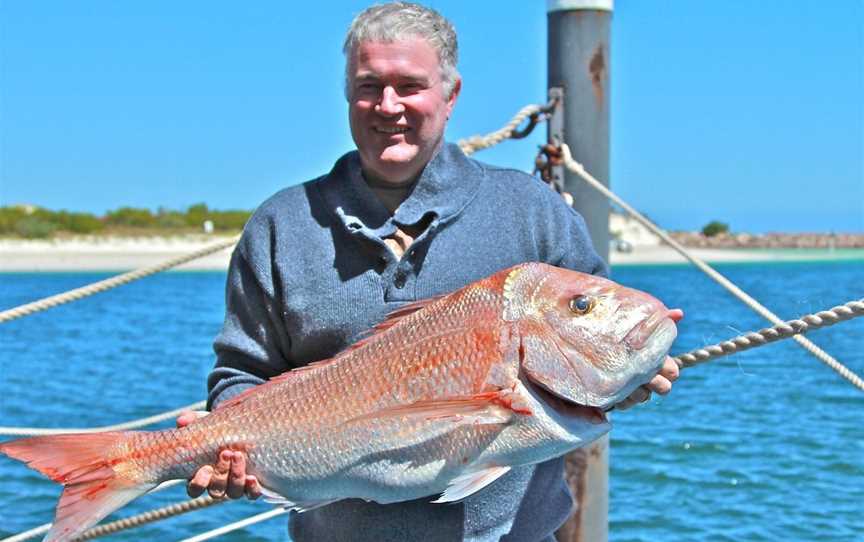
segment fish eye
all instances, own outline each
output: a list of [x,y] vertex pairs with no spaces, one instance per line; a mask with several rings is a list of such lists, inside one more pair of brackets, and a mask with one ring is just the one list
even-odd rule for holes
[[595,298],[584,295],[576,295],[569,302],[569,308],[571,312],[578,315],[582,315],[586,314],[592,310],[596,302]]

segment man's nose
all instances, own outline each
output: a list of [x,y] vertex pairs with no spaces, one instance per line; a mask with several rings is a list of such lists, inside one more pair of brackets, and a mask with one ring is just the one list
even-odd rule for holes
[[399,99],[400,98],[398,94],[392,86],[385,86],[382,91],[380,100],[376,107],[377,112],[383,115],[391,116],[401,114],[405,110],[404,106]]

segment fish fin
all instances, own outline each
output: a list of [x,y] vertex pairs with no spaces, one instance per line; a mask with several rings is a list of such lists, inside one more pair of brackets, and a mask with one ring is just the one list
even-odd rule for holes
[[293,509],[299,512],[304,512],[331,504],[342,499],[337,499],[314,501],[302,501],[296,502],[288,499],[275,491],[261,487],[261,493],[264,501],[288,509]]
[[363,346],[379,333],[388,329],[406,317],[443,298],[447,294],[442,294],[406,304],[387,314],[384,320],[368,331],[368,335],[359,340],[331,358],[315,361],[301,367],[298,367],[272,377],[262,385],[248,389],[229,399],[220,403],[215,410],[235,406],[243,402],[251,395],[261,391],[261,387],[269,384],[282,382],[314,370],[333,364],[338,358]]
[[455,502],[463,499],[477,492],[493,482],[511,470],[511,466],[489,466],[484,469],[463,474],[453,479],[440,497],[436,500],[432,501],[434,503],[442,503]]
[[477,394],[473,396],[434,400],[426,400],[404,405],[400,405],[373,412],[351,420],[353,421],[378,418],[397,417],[417,417],[432,420],[451,420],[458,423],[469,424],[506,424],[512,419],[513,411],[508,404],[502,401],[502,392],[494,391]]
[[402,319],[422,309],[443,298],[446,294],[431,297],[405,304],[387,314],[385,319],[373,328],[376,331],[382,331],[394,325]]
[[50,542],[71,540],[114,511],[156,486],[156,482],[141,482],[131,479],[117,476],[109,461],[105,456],[106,451],[127,437],[127,433],[114,432],[110,433],[71,434],[33,437],[0,443],[0,452],[26,463],[30,467],[63,484],[64,488],[56,507],[53,525],[44,540]]
[[392,327],[405,318],[445,297],[446,293],[405,304],[387,314],[384,320],[374,326],[368,331],[366,336],[348,347],[338,355],[355,350],[363,346],[379,333],[383,332]]

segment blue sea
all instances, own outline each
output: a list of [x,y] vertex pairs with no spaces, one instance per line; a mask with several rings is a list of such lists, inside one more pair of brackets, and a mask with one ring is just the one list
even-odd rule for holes
[[[864,540],[864,395],[789,339],[684,371],[671,395],[614,416],[610,457],[610,541],[766,540],[835,541]],[[205,378],[213,362],[210,344],[222,321],[224,272],[171,272],[152,277],[86,299],[0,325],[0,425],[49,427],[96,426],[147,416],[203,399]],[[768,324],[697,270],[684,266],[615,267],[613,277],[618,281],[653,293],[668,305],[686,311],[672,353],[682,353]],[[785,320],[864,297],[864,261],[824,263],[745,264],[717,266],[721,271]],[[51,520],[59,487],[18,463],[0,457],[0,539]],[[260,502],[224,504],[113,536],[115,540],[178,540],[269,509]],[[100,280],[110,275],[93,273],[0,274],[0,310]],[[864,374],[864,317],[810,334],[811,339],[860,374]],[[284,540],[285,516],[221,538],[236,541]],[[141,498],[117,514],[129,515],[186,499],[182,486]]]

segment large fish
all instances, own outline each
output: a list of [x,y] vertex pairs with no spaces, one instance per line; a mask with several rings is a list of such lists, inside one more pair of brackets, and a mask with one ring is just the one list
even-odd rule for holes
[[656,375],[675,337],[679,311],[671,311],[653,297],[602,278],[535,263],[516,266],[469,285],[449,295],[408,305],[396,311],[369,336],[332,359],[285,373],[222,404],[209,415],[183,428],[149,432],[119,432],[36,437],[0,443],[1,450],[65,486],[56,509],[55,521],[45,540],[68,540],[163,481],[191,477],[200,466],[213,463],[220,448],[245,451],[248,473],[256,476],[270,500],[302,510],[347,498],[360,498],[385,504],[433,495],[436,503],[462,500],[505,474],[513,466],[541,462],[591,442],[611,429],[603,412]]

